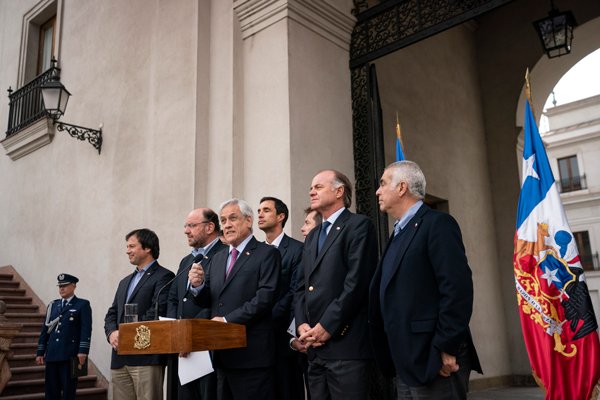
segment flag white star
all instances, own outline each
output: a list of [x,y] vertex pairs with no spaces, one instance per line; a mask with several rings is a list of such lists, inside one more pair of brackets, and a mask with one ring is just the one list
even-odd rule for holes
[[540,277],[547,280],[547,285],[549,286],[554,282],[560,282],[556,275],[558,273],[558,269],[552,270],[547,267],[546,266],[545,271],[545,273]]
[[539,177],[533,166],[533,165],[535,161],[535,154],[533,154],[528,158],[523,160],[523,183],[524,183],[527,177],[530,176],[534,178],[539,180]]

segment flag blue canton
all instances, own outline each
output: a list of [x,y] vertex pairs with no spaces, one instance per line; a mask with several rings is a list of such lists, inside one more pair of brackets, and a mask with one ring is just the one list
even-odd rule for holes
[[531,212],[545,197],[554,182],[554,178],[543,143],[541,138],[528,100],[526,100],[524,145],[523,158],[523,181],[518,205],[517,222],[517,230],[527,218]]
[[401,142],[399,138],[397,138],[396,141],[396,161],[401,161],[405,160],[405,158],[402,147]]

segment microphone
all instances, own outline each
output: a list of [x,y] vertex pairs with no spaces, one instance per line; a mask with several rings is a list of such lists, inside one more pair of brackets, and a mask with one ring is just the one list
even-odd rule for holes
[[175,276],[159,289],[154,303],[155,305],[155,311],[154,320],[158,320],[159,308],[159,302],[160,294],[162,290],[169,286],[181,275],[185,272],[189,272],[191,267],[194,263],[198,263],[205,257],[201,254],[197,254],[194,258],[192,263],[188,267],[184,268],[179,272]]

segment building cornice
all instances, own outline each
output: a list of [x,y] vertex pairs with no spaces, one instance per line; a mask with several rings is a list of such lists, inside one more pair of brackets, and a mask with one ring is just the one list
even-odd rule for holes
[[600,136],[600,118],[588,121],[582,123],[553,130],[547,132],[542,135],[543,140],[548,146],[555,147],[589,140],[596,139]]
[[234,10],[240,22],[243,39],[246,39],[282,20],[288,18],[344,49],[349,51],[351,33],[355,23],[354,17],[344,13],[324,0],[235,0],[233,6]]
[[600,95],[596,95],[590,97],[553,107],[547,109],[544,113],[548,118],[565,113],[595,105],[600,104]]

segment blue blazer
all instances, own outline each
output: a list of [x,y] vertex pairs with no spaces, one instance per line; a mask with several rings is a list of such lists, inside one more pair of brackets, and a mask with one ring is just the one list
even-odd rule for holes
[[[159,265],[157,260],[146,272],[136,286],[128,303],[138,303],[138,320],[141,321],[155,320],[155,306],[159,308],[159,316],[166,316],[167,304],[167,298],[169,287],[165,287],[171,279],[175,276],[173,272]],[[124,306],[126,301],[128,286],[134,274],[129,274],[120,281],[112,304],[109,308],[105,317],[105,322],[104,327],[107,340],[111,332],[118,330],[119,324],[124,321]],[[116,369],[125,366],[161,365],[166,363],[166,358],[159,355],[119,355],[113,348],[111,360],[111,369]],[[160,299],[157,298],[158,292],[164,287],[160,294]]]
[[[372,342],[377,362],[386,375],[398,375],[408,386],[421,386],[429,384],[436,378],[442,365],[441,352],[456,355],[460,345],[470,345],[473,370],[481,371],[469,329],[473,303],[473,284],[459,226],[452,216],[423,205],[405,227],[406,232],[395,243],[390,240],[381,261],[393,246],[397,246],[395,259],[387,266],[392,268],[386,281],[382,281],[382,262],[380,262],[370,286],[369,319]],[[382,311],[381,298],[384,306]]]
[[367,314],[368,287],[377,263],[377,245],[374,224],[365,216],[344,210],[332,225],[320,253],[316,252],[321,225],[311,231],[305,241],[302,260],[302,278],[296,294],[295,307],[296,328],[305,322],[314,327],[318,322],[333,336],[325,345],[315,348],[309,348],[308,355],[309,359],[315,355],[325,360],[356,360],[373,358],[368,337]]
[[36,355],[45,357],[45,362],[66,361],[80,353],[89,355],[91,337],[92,323],[92,311],[88,300],[78,298],[75,296],[61,309],[61,299],[54,300],[48,306],[47,312],[50,311],[50,315],[49,320],[51,321],[58,317],[59,319],[50,333],[48,333],[48,328],[45,324],[45,320],[40,333]]
[[217,316],[225,317],[228,322],[246,325],[247,347],[241,348],[215,351],[213,359],[215,365],[220,368],[236,369],[241,368],[264,368],[273,366],[275,362],[274,327],[272,319],[272,310],[278,295],[281,267],[281,257],[277,249],[264,243],[259,242],[253,237],[239,256],[229,275],[225,278],[226,265],[229,254],[228,248],[216,254],[211,262],[204,286],[195,298],[200,306],[211,307],[212,317]]
[[289,341],[291,337],[287,330],[293,317],[293,312],[292,308],[293,304],[294,296],[301,279],[299,272],[301,266],[303,243],[284,234],[278,248],[281,255],[281,274],[280,287],[278,299],[272,311],[272,316],[275,324],[277,353],[281,356],[295,356],[297,353],[289,347]]

